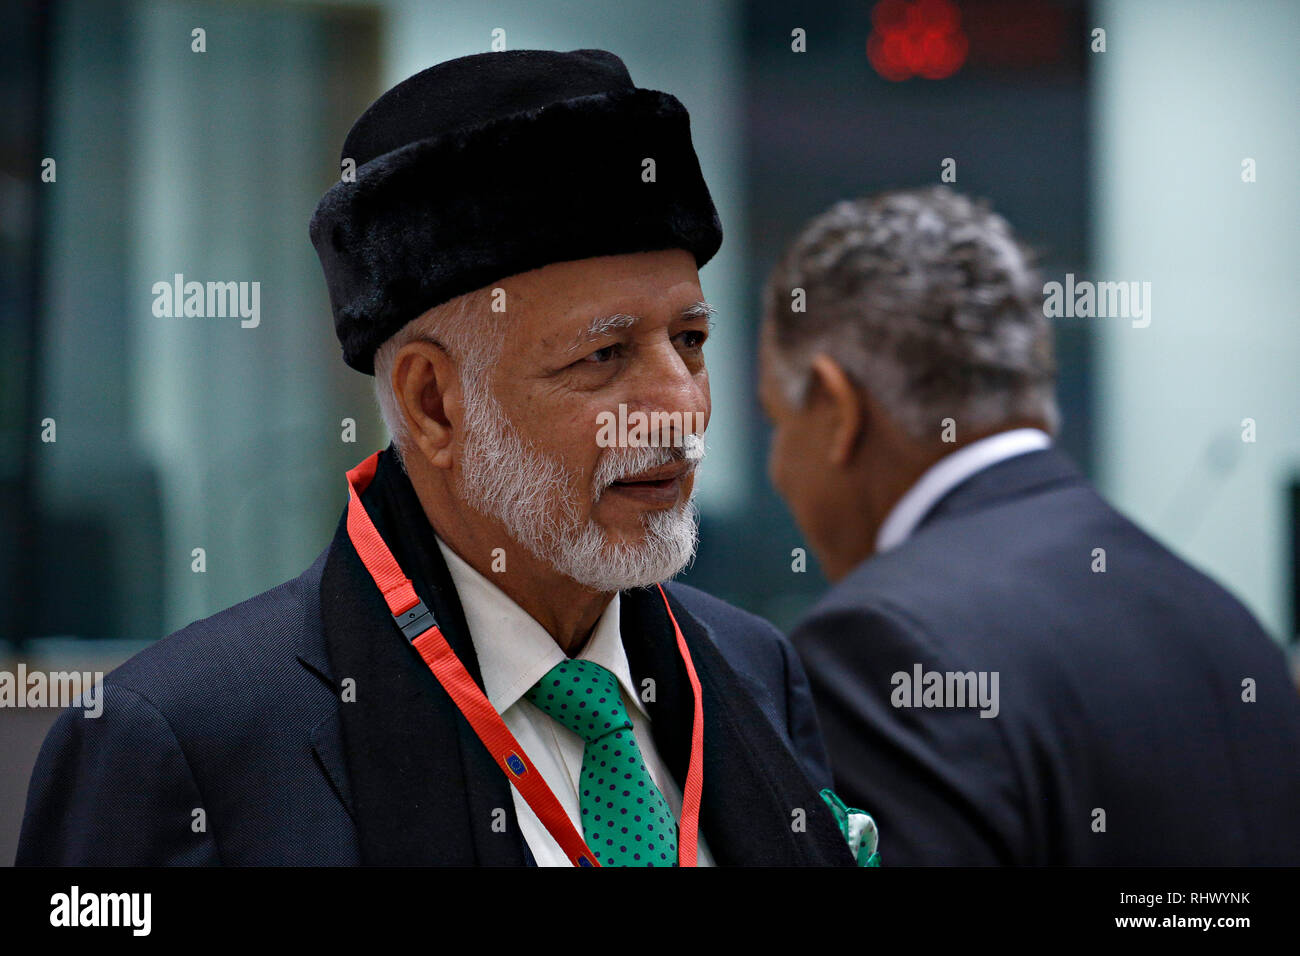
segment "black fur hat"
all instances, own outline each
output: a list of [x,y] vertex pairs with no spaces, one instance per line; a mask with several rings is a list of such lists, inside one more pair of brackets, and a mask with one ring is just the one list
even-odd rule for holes
[[[323,196],[310,222],[310,236],[322,263],[344,359],[353,368],[372,375],[375,349],[405,324],[432,307],[512,275],[553,263],[597,256],[680,248],[692,252],[701,267],[721,246],[722,228],[693,150],[687,110],[670,94],[635,87],[622,61],[610,52],[520,50],[467,56],[438,64],[403,81],[376,100],[352,126],[341,155],[356,162],[355,182],[339,181]],[[654,179],[643,173],[647,158],[654,161]]]

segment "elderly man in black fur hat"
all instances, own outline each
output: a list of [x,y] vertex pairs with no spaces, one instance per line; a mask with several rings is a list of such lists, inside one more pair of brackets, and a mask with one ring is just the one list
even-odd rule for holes
[[606,51],[519,51],[462,57],[422,71],[384,94],[357,120],[342,149],[348,175],[324,196],[311,222],[347,364],[371,375],[394,442],[348,472],[349,502],[332,543],[302,576],[169,636],[107,677],[100,720],[64,715],[49,735],[32,780],[19,863],[444,864],[647,866],[730,864],[839,865],[874,862],[874,824],[835,799],[804,676],[788,645],[768,623],[691,588],[666,582],[691,561],[697,539],[692,487],[711,406],[704,352],[710,321],[697,270],[720,248],[721,228],[692,147],[687,110],[671,95],[634,86],[622,61]]

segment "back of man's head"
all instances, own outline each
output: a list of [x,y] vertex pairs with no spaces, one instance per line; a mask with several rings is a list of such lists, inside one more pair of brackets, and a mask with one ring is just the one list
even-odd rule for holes
[[812,220],[791,243],[770,276],[764,296],[765,332],[791,404],[801,407],[808,398],[813,356],[829,355],[859,387],[866,388],[902,429],[921,442],[938,440],[944,418],[952,418],[966,435],[1016,423],[1037,422],[1054,433],[1059,417],[1054,396],[1055,368],[1050,328],[1042,312],[1042,287],[1029,250],[1016,239],[1008,223],[983,201],[974,201],[943,186],[893,191],[837,204]]

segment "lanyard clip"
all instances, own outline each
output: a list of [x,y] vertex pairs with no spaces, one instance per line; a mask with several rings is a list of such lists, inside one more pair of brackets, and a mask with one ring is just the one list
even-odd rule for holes
[[436,625],[436,621],[423,601],[418,601],[415,605],[402,613],[392,615],[407,639],[412,642],[425,631]]

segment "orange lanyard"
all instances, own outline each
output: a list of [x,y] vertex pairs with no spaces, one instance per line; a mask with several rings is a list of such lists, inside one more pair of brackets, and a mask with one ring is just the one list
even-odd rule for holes
[[[449,645],[428,608],[420,600],[361,503],[360,496],[374,477],[380,452],[376,452],[347,472],[349,488],[348,533],[357,553],[383,595],[393,618],[470,724],[484,746],[575,866],[600,866],[562,806],[499,715]],[[679,867],[696,866],[699,810],[702,793],[703,716],[700,684],[684,638],[661,586],[659,586],[693,693],[694,707],[691,750],[679,824]]]

